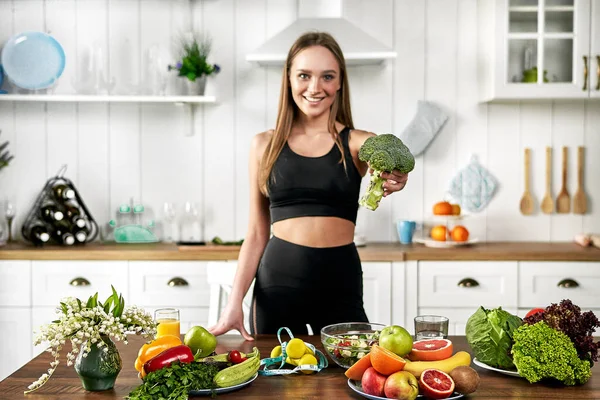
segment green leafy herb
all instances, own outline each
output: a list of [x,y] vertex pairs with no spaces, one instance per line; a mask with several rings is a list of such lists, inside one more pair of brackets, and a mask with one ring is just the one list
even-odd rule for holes
[[129,400],[187,400],[189,391],[193,390],[214,389],[215,387],[213,379],[219,370],[218,366],[202,363],[193,362],[191,363],[174,363],[169,367],[158,370],[147,375],[142,384],[133,390],[126,398]]

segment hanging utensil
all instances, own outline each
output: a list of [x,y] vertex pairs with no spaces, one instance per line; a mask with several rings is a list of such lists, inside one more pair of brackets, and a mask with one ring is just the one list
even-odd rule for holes
[[570,213],[570,203],[571,201],[570,196],[567,190],[567,168],[568,152],[567,147],[563,147],[562,173],[562,187],[560,192],[556,200],[557,206],[557,213]]
[[584,156],[584,147],[580,146],[578,149],[578,158],[577,162],[578,180],[578,186],[573,199],[573,213],[578,214],[585,214],[587,211],[587,199],[583,187],[583,178]]
[[546,191],[541,203],[541,208],[542,212],[546,214],[550,214],[554,212],[554,203],[553,199],[551,195],[551,187],[552,165],[552,148],[547,146],[546,151],[546,187]]
[[530,166],[530,149],[526,147],[525,152],[525,162],[524,166],[525,184],[525,190],[520,202],[520,210],[523,215],[531,215],[534,210],[534,199],[530,191],[530,178],[529,174]]

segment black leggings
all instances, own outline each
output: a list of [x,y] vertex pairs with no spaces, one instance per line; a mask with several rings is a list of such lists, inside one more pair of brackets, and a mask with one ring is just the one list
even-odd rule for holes
[[314,334],[319,336],[322,326],[342,322],[369,322],[363,307],[363,284],[361,263],[354,243],[337,247],[321,248],[314,248],[291,243],[273,236],[269,241],[264,252],[257,272],[250,316],[252,334],[275,334],[279,328],[285,326],[291,329],[294,335],[307,333],[306,324],[310,324]]

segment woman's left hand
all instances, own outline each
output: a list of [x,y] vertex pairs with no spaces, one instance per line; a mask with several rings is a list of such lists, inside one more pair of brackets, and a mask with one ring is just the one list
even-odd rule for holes
[[402,173],[397,170],[393,170],[391,173],[387,172],[382,172],[380,176],[381,178],[386,179],[386,182],[383,184],[384,192],[383,196],[385,197],[395,192],[402,190],[405,186],[407,182],[408,178],[408,174]]

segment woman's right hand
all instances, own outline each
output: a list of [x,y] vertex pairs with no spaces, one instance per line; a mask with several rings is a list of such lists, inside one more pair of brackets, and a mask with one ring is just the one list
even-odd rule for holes
[[218,336],[227,332],[232,329],[235,329],[239,331],[245,340],[252,341],[255,339],[246,331],[244,324],[244,317],[241,305],[236,307],[232,306],[228,304],[223,311],[216,325],[213,326],[208,329],[213,335]]

